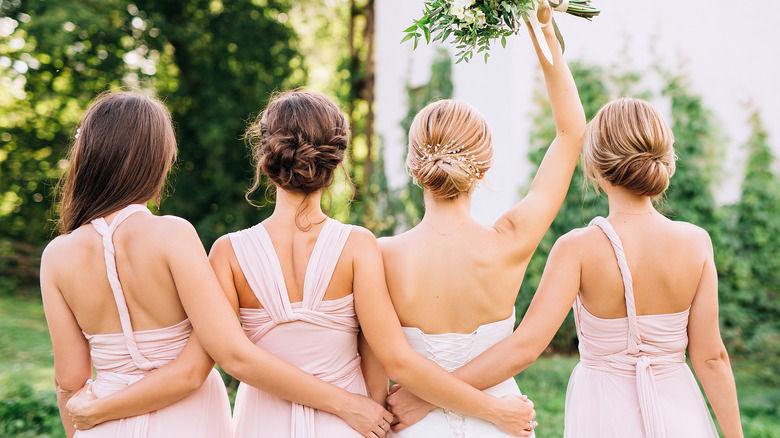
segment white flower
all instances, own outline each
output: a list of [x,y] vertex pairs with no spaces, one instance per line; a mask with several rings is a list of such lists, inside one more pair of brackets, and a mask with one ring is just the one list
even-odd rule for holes
[[466,24],[470,25],[474,24],[475,20],[475,14],[473,10],[467,10],[465,14],[464,20]]
[[465,20],[467,15],[466,11],[474,2],[474,0],[453,0],[452,6],[450,12],[450,14],[454,16],[460,20]]
[[483,11],[478,9],[474,14],[475,14],[475,18],[477,25],[478,28],[483,28],[486,24],[486,17]]
[[453,6],[450,12],[451,14],[460,20],[464,20],[465,16],[465,10],[463,7],[459,7]]

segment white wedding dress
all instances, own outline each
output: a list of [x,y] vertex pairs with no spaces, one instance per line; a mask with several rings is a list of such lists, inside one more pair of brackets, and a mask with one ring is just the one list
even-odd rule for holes
[[[465,334],[459,333],[427,334],[414,327],[403,327],[405,337],[414,350],[435,362],[450,373],[465,364],[500,341],[513,333],[515,318],[514,314],[507,319],[479,326],[474,332]],[[419,422],[399,432],[389,433],[388,436],[400,438],[487,438],[512,437],[497,428],[494,424],[479,418],[463,415],[437,407]],[[483,392],[499,397],[507,395],[522,395],[514,380],[511,378]]]

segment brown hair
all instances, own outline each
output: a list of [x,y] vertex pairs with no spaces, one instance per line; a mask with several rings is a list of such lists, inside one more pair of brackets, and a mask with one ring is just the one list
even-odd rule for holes
[[660,196],[668,187],[670,178],[675,173],[674,135],[655,108],[644,100],[633,98],[621,98],[608,103],[600,109],[588,125],[585,145],[583,151],[583,165],[586,175],[598,189],[596,178],[600,176],[613,185],[626,188],[635,195],[654,197]]
[[430,103],[416,115],[410,127],[408,152],[406,164],[412,177],[425,189],[429,190],[434,197],[450,199],[470,190],[476,179],[480,179],[489,168],[492,162],[493,153],[492,136],[484,117],[474,108],[462,102],[447,99]]
[[253,184],[247,192],[247,197],[260,186],[263,173],[268,176],[275,185],[289,191],[306,194],[310,194],[329,186],[332,182],[336,168],[342,164],[349,141],[349,124],[335,103],[322,94],[303,91],[291,91],[274,96],[266,108],[249,127],[245,137],[251,146],[257,163]]
[[85,113],[69,155],[70,167],[62,183],[62,197],[60,227],[61,232],[67,233],[97,218],[107,215],[133,203],[147,201],[159,194],[169,170],[177,154],[175,135],[170,114],[164,105],[155,98],[132,92],[119,92],[101,94]]

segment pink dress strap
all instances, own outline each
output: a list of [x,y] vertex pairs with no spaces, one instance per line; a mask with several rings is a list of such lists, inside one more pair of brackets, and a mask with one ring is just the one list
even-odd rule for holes
[[146,359],[138,349],[121,283],[117,272],[115,248],[113,244],[113,234],[122,222],[134,213],[139,212],[151,213],[145,206],[138,204],[132,204],[120,210],[109,226],[104,218],[95,219],[91,223],[95,229],[102,237],[107,276],[116,303],[122,329],[129,353],[137,367],[142,370],[148,371],[156,368],[160,365]]
[[353,226],[340,223],[334,219],[328,218],[317,239],[308,264],[303,287],[303,306],[308,309],[317,310],[321,304],[336,267],[337,263],[344,248]]
[[646,438],[666,438],[666,432],[652,368],[653,358],[645,354],[641,354],[642,341],[638,326],[634,296],[632,277],[627,262],[621,240],[609,221],[600,216],[593,219],[589,225],[597,225],[609,239],[616,257],[623,281],[626,305],[628,325],[628,340],[627,344],[628,356],[635,368],[638,396],[645,434]]

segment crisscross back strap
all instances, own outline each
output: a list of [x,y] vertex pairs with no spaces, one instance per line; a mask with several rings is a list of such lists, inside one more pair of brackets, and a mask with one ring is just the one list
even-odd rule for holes
[[229,238],[240,267],[250,287],[258,300],[274,321],[283,322],[293,319],[293,315],[286,288],[283,273],[270,237],[262,224],[258,224],[248,229],[242,230],[229,234]]
[[621,240],[612,226],[605,218],[599,216],[593,219],[589,225],[595,225],[599,227],[609,239],[615,254],[618,266],[620,270],[623,282],[628,321],[629,335],[628,349],[630,354],[636,354],[639,350],[639,346],[641,343],[641,338],[638,326],[634,296],[632,276],[627,263]]
[[122,222],[135,212],[142,212],[151,213],[145,206],[138,204],[132,204],[119,211],[109,226],[103,217],[96,219],[91,222],[95,229],[102,237],[107,276],[116,303],[122,329],[128,350],[134,362],[139,369],[146,371],[156,368],[155,364],[146,359],[139,351],[132,327],[129,312],[119,278],[116,263],[116,254],[113,242],[113,234]]
[[307,267],[303,289],[303,303],[304,307],[315,310],[319,307],[327,290],[336,266],[353,226],[341,223],[329,217],[316,241]]

